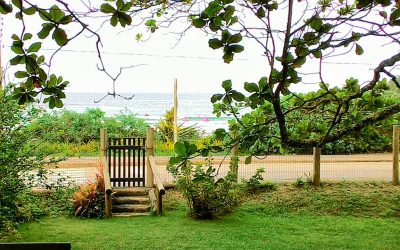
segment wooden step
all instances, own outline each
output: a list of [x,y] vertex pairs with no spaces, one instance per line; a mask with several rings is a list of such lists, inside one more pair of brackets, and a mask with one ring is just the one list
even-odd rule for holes
[[116,187],[118,188],[113,188],[114,196],[147,196],[148,194],[149,188],[141,187],[136,187],[120,188]]
[[151,202],[150,201],[149,197],[143,196],[133,197],[135,196],[115,196],[117,197],[113,197],[112,202],[114,205],[129,204],[140,204],[147,205]]
[[114,213],[149,213],[151,207],[150,206],[150,205],[132,204],[125,204],[121,205],[113,205],[112,208],[112,212],[114,216]]
[[113,215],[111,216],[116,217],[131,217],[146,216],[150,215],[150,213],[113,213]]

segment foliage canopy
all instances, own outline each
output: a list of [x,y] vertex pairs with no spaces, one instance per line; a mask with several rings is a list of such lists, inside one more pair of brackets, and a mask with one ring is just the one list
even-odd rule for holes
[[[33,3],[25,0],[0,1],[0,13],[5,14],[13,13],[22,24],[21,33],[13,35],[11,50],[16,54],[10,64],[23,68],[14,74],[21,82],[14,88],[14,95],[21,104],[33,100],[40,93],[45,94],[44,102],[48,103],[50,108],[63,106],[64,91],[68,84],[62,77],[51,73],[52,56],[47,61],[40,53],[42,41],[46,39],[53,40],[60,49],[66,46],[73,40],[88,34],[94,40],[98,55],[98,67],[115,82],[120,74],[113,76],[108,72],[102,57],[102,39],[88,18],[95,17],[110,25],[127,29],[136,27],[135,21],[140,12],[150,14],[142,21],[152,33],[163,27],[168,27],[175,19],[188,18],[188,24],[214,35],[209,41],[210,48],[223,51],[223,61],[230,64],[235,55],[244,51],[244,40],[251,41],[260,48],[266,59],[266,71],[257,83],[249,82],[244,83],[245,92],[233,89],[230,79],[222,83],[224,92],[213,96],[211,100],[214,104],[216,114],[227,113],[236,117],[236,123],[231,124],[231,130],[241,131],[231,144],[238,144],[242,152],[258,153],[264,151],[265,144],[281,144],[292,147],[302,147],[321,146],[380,121],[400,111],[399,100],[382,101],[382,96],[390,93],[385,76],[391,79],[395,86],[400,87],[396,77],[396,67],[400,59],[399,47],[400,2],[393,0],[357,0],[352,1],[334,0],[309,1],[235,0],[194,1],[140,1],[110,0],[93,3],[83,0],[76,4],[71,4],[61,0],[55,0],[52,6],[42,2]],[[366,83],[350,77],[345,83],[330,83],[325,81],[324,66],[328,58],[341,56],[345,60],[349,52],[360,56],[364,54],[363,41],[375,38],[384,46],[374,48],[385,50],[388,45],[394,54],[384,59],[374,62],[375,66],[370,78]],[[319,84],[319,90],[306,94],[296,94],[291,89],[294,84],[304,83],[304,78],[311,74],[315,75],[314,83]],[[30,16],[38,16],[42,21],[42,29],[35,35],[30,32],[26,20]],[[318,63],[318,68],[311,71],[307,65],[313,61]],[[220,130],[216,133],[220,138],[229,136],[226,131]],[[143,35],[137,34],[138,40]],[[115,91],[109,94],[115,96]]]

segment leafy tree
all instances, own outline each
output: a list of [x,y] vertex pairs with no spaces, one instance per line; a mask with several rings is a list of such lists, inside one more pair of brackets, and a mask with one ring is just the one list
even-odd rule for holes
[[[321,146],[336,141],[345,136],[361,130],[367,126],[383,120],[400,111],[400,103],[398,98],[391,98],[391,93],[384,75],[388,76],[398,88],[400,83],[392,73],[400,59],[400,54],[393,49],[393,55],[381,61],[376,62],[376,66],[369,81],[361,84],[358,79],[350,78],[340,87],[333,87],[325,81],[323,66],[327,59],[334,56],[345,56],[352,51],[357,55],[362,55],[364,51],[361,45],[362,41],[376,36],[384,43],[392,44],[395,49],[399,45],[400,5],[398,1],[320,1],[316,2],[287,0],[280,3],[273,1],[227,1],[213,1],[191,21],[194,26],[215,34],[217,38],[209,39],[209,46],[213,49],[223,49],[223,59],[228,63],[233,60],[235,54],[241,52],[244,48],[239,46],[244,36],[254,40],[260,47],[265,55],[268,69],[267,74],[256,83],[248,82],[244,83],[245,94],[233,89],[231,80],[227,80],[222,83],[224,93],[213,95],[214,110],[217,115],[223,113],[232,114],[237,122],[231,123],[231,129],[240,131],[239,139],[233,140],[233,144],[238,144],[240,151],[255,154],[267,154],[273,148],[282,145],[290,147],[304,147]],[[303,82],[301,75],[307,75],[306,66],[307,62],[318,61],[319,67],[316,71],[320,90],[305,94],[298,94],[291,91],[292,85]],[[230,136],[223,129],[216,131],[220,138]],[[258,25],[247,21],[248,15],[257,20]],[[249,108],[253,111],[243,114],[242,108]],[[282,17],[286,22],[282,26]]]
[[[394,0],[323,0],[319,1],[289,0],[279,2],[271,0],[222,0],[206,1],[199,5],[194,1],[139,1],[111,0],[93,3],[82,1],[74,5],[61,0],[54,1],[51,6],[41,1],[34,4],[27,0],[12,0],[10,4],[4,0],[0,0],[0,13],[5,14],[14,13],[24,27],[19,34],[13,36],[14,41],[11,48],[16,54],[10,64],[26,67],[14,75],[22,81],[13,91],[20,104],[31,100],[40,93],[45,95],[50,107],[61,107],[67,82],[50,73],[53,56],[46,61],[39,53],[42,39],[52,39],[61,48],[67,46],[70,41],[88,35],[93,39],[98,52],[99,68],[111,78],[114,85],[119,75],[113,77],[106,69],[101,52],[101,37],[90,21],[90,16],[105,20],[111,25],[132,28],[134,17],[146,10],[151,15],[143,21],[151,33],[182,17],[187,17],[192,25],[214,35],[208,42],[212,49],[223,51],[223,60],[230,64],[235,55],[244,51],[243,41],[248,40],[260,48],[266,59],[266,72],[257,83],[244,83],[245,94],[233,89],[229,80],[223,82],[224,93],[213,95],[212,100],[217,115],[223,113],[233,114],[237,121],[230,128],[241,132],[232,143],[238,144],[241,152],[260,153],[265,152],[265,146],[282,144],[291,147],[308,147],[325,145],[382,120],[400,111],[400,101],[380,103],[379,97],[389,92],[384,76],[388,77],[400,88],[394,73],[400,59],[399,47],[400,3]],[[327,59],[334,56],[345,56],[353,51],[360,56],[364,53],[362,41],[377,37],[382,44],[389,44],[394,55],[377,62],[368,83],[360,83],[356,78],[350,78],[340,87],[332,87],[338,84],[325,82],[323,68]],[[302,76],[316,71],[320,90],[306,94],[297,94],[292,91],[293,85],[303,82]],[[28,32],[26,19],[31,15],[40,17],[43,23],[37,37]],[[307,63],[318,62],[319,68],[308,71]],[[230,136],[223,130],[217,130],[219,138]],[[303,133],[306,123],[313,123],[313,127]],[[244,115],[241,108],[249,108],[253,111]],[[371,111],[371,102],[376,104]],[[376,46],[376,50],[387,48]]]

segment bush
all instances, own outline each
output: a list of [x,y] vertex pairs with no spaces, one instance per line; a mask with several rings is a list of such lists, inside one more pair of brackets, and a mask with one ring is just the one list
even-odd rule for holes
[[89,183],[81,186],[79,190],[74,193],[72,201],[74,209],[75,216],[82,218],[82,217],[89,218],[103,218],[105,211],[105,201],[104,203],[105,195],[105,189],[104,178],[103,174],[101,170],[99,170],[100,174],[96,174],[96,181],[93,183]]
[[135,114],[129,113],[123,113],[113,117],[106,117],[104,112],[97,108],[95,109],[88,109],[83,113],[78,113],[73,111],[51,112],[51,113],[43,111],[39,117],[33,119],[29,127],[31,133],[47,142],[55,143],[87,144],[94,140],[99,140],[99,132],[101,128],[107,128],[109,136],[114,137],[130,137],[128,136],[145,137],[148,125],[144,119],[137,118]]
[[254,175],[247,181],[243,181],[246,192],[253,194],[260,192],[262,192],[268,190],[276,190],[277,188],[276,184],[264,181],[264,179],[262,175],[265,171],[264,168],[258,168],[256,171],[255,175]]
[[36,117],[37,111],[29,107],[20,106],[12,97],[9,93],[9,89],[3,90],[0,89],[0,174],[1,178],[0,185],[0,231],[2,235],[12,232],[17,222],[25,220],[25,216],[20,216],[20,212],[21,208],[18,197],[32,186],[27,180],[27,176],[33,175],[29,172],[34,170],[43,173],[43,166],[47,163],[53,163],[57,162],[55,159],[45,160],[47,156],[41,149],[41,141],[34,137],[26,128],[30,121]]
[[211,219],[217,217],[221,217],[228,214],[234,210],[239,205],[240,190],[236,181],[235,176],[231,171],[225,178],[217,178],[216,170],[212,165],[209,159],[205,166],[198,165],[194,166],[188,159],[197,151],[197,147],[193,144],[177,142],[175,146],[176,157],[172,157],[169,162],[168,171],[174,175],[176,181],[177,187],[182,193],[186,200],[189,210],[189,215],[194,218],[201,219]]
[[[167,110],[164,116],[159,122],[158,127],[162,141],[169,143],[173,142],[174,140],[174,113],[172,108],[171,110]],[[179,139],[184,140],[199,139],[202,137],[203,133],[204,132],[199,129],[194,126],[184,127],[183,124],[178,124],[178,128]]]

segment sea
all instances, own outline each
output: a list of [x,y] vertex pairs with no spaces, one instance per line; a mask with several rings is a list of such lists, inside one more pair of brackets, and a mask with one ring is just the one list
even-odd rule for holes
[[[165,115],[166,111],[173,108],[173,93],[135,93],[132,99],[128,100],[118,96],[114,97],[109,95],[106,96],[107,93],[66,93],[66,99],[64,99],[64,106],[62,110],[69,110],[79,112],[83,112],[87,109],[92,108],[99,108],[106,113],[106,116],[112,116],[123,113],[130,113],[134,114],[139,118],[145,119],[148,124],[154,126],[159,123],[160,119]],[[194,126],[200,129],[207,134],[218,128],[227,128],[228,120],[233,118],[227,116],[217,117],[212,113],[213,106],[210,100],[212,93],[178,93],[178,122],[184,126]],[[117,93],[125,97],[131,97],[133,93]]]

